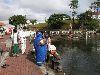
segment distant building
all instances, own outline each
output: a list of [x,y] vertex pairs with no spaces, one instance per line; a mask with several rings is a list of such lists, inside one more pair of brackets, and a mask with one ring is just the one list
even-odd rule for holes
[[93,18],[100,19],[100,7],[96,8],[96,9],[93,13]]
[[93,18],[100,19],[100,12],[93,12]]

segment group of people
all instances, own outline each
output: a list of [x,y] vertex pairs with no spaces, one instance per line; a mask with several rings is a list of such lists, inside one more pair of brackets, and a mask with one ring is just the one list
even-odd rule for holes
[[18,30],[17,28],[13,29],[13,32],[11,36],[12,41],[13,45],[13,56],[20,56],[18,55],[20,51],[19,46],[20,45],[22,46],[20,46],[22,54],[24,54],[26,49],[26,39],[25,32],[26,28],[23,27],[23,29],[21,28]]
[[[36,65],[40,66],[45,65],[47,59],[47,55],[48,51],[52,53],[49,54],[56,56],[57,55],[56,48],[54,45],[51,45],[51,39],[49,33],[45,32],[47,31],[44,32],[40,31],[36,31],[36,33],[37,34],[28,36],[31,37],[28,39],[32,41],[29,41],[33,43],[29,43],[32,44],[33,48],[32,51],[34,48],[35,52],[35,57]],[[11,54],[13,54],[13,56],[19,56],[20,51],[22,53],[20,54],[25,54],[26,48],[26,42],[27,38],[26,33],[26,27],[25,27],[18,29],[15,27],[12,32],[11,36],[10,37],[10,41],[6,40],[8,41],[8,45],[6,41],[6,45],[9,49],[8,50],[11,50]],[[28,45],[30,46],[32,45]],[[10,51],[6,51],[8,52]]]
[[[38,66],[45,65],[47,59],[48,60],[49,59],[48,56],[49,53],[49,57],[52,58],[54,58],[51,60],[52,62],[51,61],[52,65],[51,65],[54,69],[53,65],[54,67],[54,64],[55,60],[54,59],[58,60],[60,60],[59,54],[57,52],[55,45],[51,44],[51,40],[50,36],[47,32],[43,32],[43,33],[39,31],[39,33],[38,31],[34,40],[34,45],[36,57],[36,63]],[[58,61],[56,61],[56,62],[57,62]]]
[[[22,30],[22,28],[18,30],[16,27],[12,30],[12,32],[11,36],[4,41],[2,42],[0,42],[0,67],[1,67],[5,68],[6,66],[5,67],[6,63],[6,60],[9,55],[18,56],[19,56],[20,51],[23,55],[25,53],[26,47],[26,42],[25,29],[26,31],[25,26]],[[20,44],[20,49],[19,47]]]
[[44,64],[45,64],[47,54],[48,46],[51,42],[50,38],[49,40],[49,35],[45,33],[39,32],[38,33],[37,31],[36,36],[33,43],[34,43],[34,45],[36,56],[36,64],[40,66]]

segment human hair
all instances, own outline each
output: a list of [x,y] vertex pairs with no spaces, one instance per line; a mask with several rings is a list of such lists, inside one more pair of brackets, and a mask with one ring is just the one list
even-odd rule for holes
[[49,32],[45,31],[44,33],[44,37],[47,38],[51,37],[50,36]]
[[25,25],[23,28],[23,29],[27,29]]
[[12,32],[17,33],[17,29],[16,28],[12,30],[14,31]]

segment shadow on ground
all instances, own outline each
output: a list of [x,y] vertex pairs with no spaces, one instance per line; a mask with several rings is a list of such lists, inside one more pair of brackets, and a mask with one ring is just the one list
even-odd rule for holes
[[31,51],[29,52],[28,53],[26,59],[27,59],[32,62],[36,64],[35,57],[35,52]]

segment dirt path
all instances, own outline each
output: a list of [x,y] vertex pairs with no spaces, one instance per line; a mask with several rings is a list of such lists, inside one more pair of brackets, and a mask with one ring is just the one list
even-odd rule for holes
[[[34,62],[29,60],[28,58],[28,54],[31,50],[30,49],[30,45],[28,40],[27,43],[27,48],[25,56],[24,54],[23,56],[20,52],[19,57],[8,57],[7,62],[9,65],[9,66],[5,68],[1,68],[0,71],[0,75],[43,75],[41,71],[38,67],[38,66],[35,65]],[[5,39],[0,39],[0,42],[4,42],[9,36],[6,35],[4,38]]]

